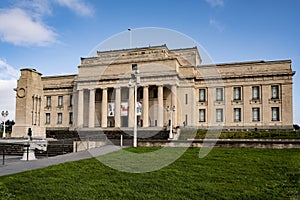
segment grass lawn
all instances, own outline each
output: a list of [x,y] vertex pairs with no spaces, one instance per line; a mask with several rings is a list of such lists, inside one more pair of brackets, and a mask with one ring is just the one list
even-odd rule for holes
[[[300,199],[300,149],[251,149],[229,148],[214,148],[204,159],[198,158],[199,148],[189,148],[182,157],[170,165],[157,171],[139,174],[134,174],[117,171],[110,168],[104,165],[96,159],[91,159],[67,163],[49,167],[42,169],[8,176],[0,177],[0,198],[5,199],[105,199]],[[126,150],[140,153],[156,150],[156,148],[148,148],[144,147],[135,149],[131,148]]]

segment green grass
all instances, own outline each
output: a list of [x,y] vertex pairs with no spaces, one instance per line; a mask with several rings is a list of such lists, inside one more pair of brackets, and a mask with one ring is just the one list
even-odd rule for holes
[[[66,163],[41,169],[8,176],[0,177],[0,195],[3,195],[2,199],[51,199],[300,199],[300,149],[260,149],[214,148],[204,159],[198,158],[199,148],[189,148],[182,157],[170,165],[157,171],[139,174],[134,174],[117,171],[109,168],[101,163],[96,159],[91,159],[74,162]],[[135,149],[131,148],[125,150],[139,153],[143,153],[156,150],[158,148],[148,148],[144,147]]]

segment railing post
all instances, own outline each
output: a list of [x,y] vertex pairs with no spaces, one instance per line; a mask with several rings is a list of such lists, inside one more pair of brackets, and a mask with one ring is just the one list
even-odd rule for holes
[[29,159],[29,147],[30,145],[28,143],[27,148],[27,162]]
[[123,145],[123,134],[121,134],[120,141],[120,146],[122,149]]

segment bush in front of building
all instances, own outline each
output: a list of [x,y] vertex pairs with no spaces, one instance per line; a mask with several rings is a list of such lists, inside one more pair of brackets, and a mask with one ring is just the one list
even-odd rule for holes
[[[259,130],[239,131],[222,131],[221,134],[219,132],[215,131],[209,131],[207,134],[207,130],[197,130],[197,135],[193,138],[198,139],[210,138],[229,139],[300,139],[300,132],[298,131],[294,131],[274,130]],[[189,139],[188,137],[184,139]]]

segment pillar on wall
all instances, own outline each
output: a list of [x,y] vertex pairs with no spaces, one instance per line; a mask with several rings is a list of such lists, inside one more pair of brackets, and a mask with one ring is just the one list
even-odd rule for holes
[[163,102],[163,87],[164,86],[160,85],[158,87],[158,125],[157,123],[158,127],[163,127],[163,109],[164,111]]
[[121,89],[122,88],[118,87],[116,88],[115,89],[116,93],[115,98],[115,127],[121,127],[121,116],[120,118],[121,112]]
[[149,125],[149,112],[148,114],[149,110],[149,88],[148,86],[144,86],[143,89],[143,103],[142,107],[143,109],[142,114],[143,112],[143,127],[148,127]]
[[78,109],[77,124],[78,128],[83,128],[83,117],[84,105],[83,90],[83,89],[79,90],[78,91]]
[[106,128],[107,126],[107,88],[103,88],[102,91],[102,109],[101,126],[102,128]]
[[133,127],[134,125],[134,87],[130,87],[129,90],[129,114],[128,123],[128,127]]
[[173,125],[174,127],[178,126],[177,119],[177,112],[178,108],[177,103],[177,87],[176,85],[172,85],[171,87],[171,91],[172,95],[171,98],[171,102],[172,106],[175,106],[175,111],[173,113],[172,117]]
[[95,90],[94,88],[89,90],[89,96],[90,94],[89,99],[89,128],[94,128],[95,126]]

